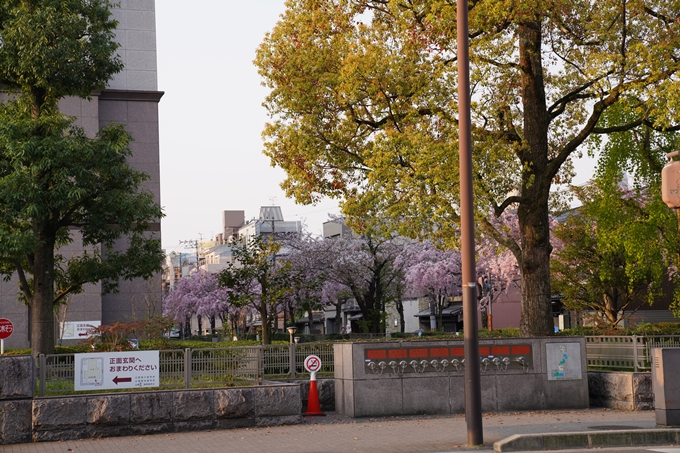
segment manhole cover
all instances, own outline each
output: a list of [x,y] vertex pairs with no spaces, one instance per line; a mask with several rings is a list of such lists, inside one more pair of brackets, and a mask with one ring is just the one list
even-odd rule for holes
[[592,426],[588,427],[588,429],[597,430],[624,430],[641,429],[641,428],[637,426],[615,425],[603,425],[599,426]]

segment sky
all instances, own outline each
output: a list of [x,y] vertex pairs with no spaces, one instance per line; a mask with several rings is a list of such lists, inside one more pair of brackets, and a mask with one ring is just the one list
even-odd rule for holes
[[197,0],[190,2],[175,0],[156,0],[156,13],[158,74],[158,89],[165,92],[159,104],[160,160],[161,172],[161,201],[165,214],[162,224],[162,243],[167,252],[185,250],[180,241],[209,240],[222,231],[221,214],[223,210],[244,210],[248,220],[259,215],[260,206],[280,205],[285,220],[301,220],[311,233],[321,235],[322,223],[328,219],[328,214],[340,214],[337,201],[326,200],[315,206],[298,205],[286,197],[279,185],[285,178],[284,170],[270,167],[269,159],[262,154],[263,146],[261,134],[268,117],[262,103],[269,91],[260,85],[261,80],[253,63],[255,51],[267,32],[273,28],[284,9],[284,0]]
[[[284,0],[156,0],[156,15],[158,72],[158,89],[165,92],[159,106],[161,185],[161,202],[166,216],[162,221],[162,241],[167,253],[189,249],[181,241],[209,240],[222,231],[221,216],[222,210],[245,210],[246,220],[259,216],[259,206],[280,205],[285,220],[301,220],[311,234],[320,235],[323,222],[328,220],[328,215],[341,213],[335,200],[325,200],[314,206],[298,205],[286,198],[279,184],[286,178],[283,170],[271,167],[269,159],[262,154],[263,146],[261,132],[268,118],[262,103],[268,93],[253,64],[256,49],[268,31],[272,29],[285,9]],[[578,176],[574,183],[586,182],[592,171],[592,162],[577,164]]]

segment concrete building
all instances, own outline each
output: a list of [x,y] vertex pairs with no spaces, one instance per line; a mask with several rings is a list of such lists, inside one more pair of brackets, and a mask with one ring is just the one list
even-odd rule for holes
[[[157,82],[155,4],[153,0],[120,0],[120,7],[112,9],[113,18],[119,22],[115,38],[121,45],[118,52],[125,65],[124,69],[112,79],[106,89],[98,93],[93,93],[91,99],[67,98],[60,103],[60,110],[64,113],[76,117],[77,124],[93,137],[101,128],[113,122],[124,125],[133,138],[131,145],[132,154],[130,161],[133,167],[148,174],[151,178],[144,183],[143,189],[150,191],[160,203],[158,104],[163,94],[158,89]],[[70,297],[66,309],[60,315],[62,321],[98,321],[104,324],[144,317],[151,312],[160,312],[161,276],[149,280],[121,281],[119,293],[102,296],[100,284],[88,285],[83,293]],[[15,332],[4,344],[9,348],[29,348],[29,315],[27,306],[17,300],[18,284],[14,278],[11,282],[0,281],[0,317],[8,318],[14,323]],[[60,251],[65,254],[78,254],[81,250],[80,239],[76,233],[74,242],[71,246]],[[151,225],[151,234],[160,235],[160,221]]]
[[251,220],[238,230],[238,235],[241,240],[246,241],[251,237],[256,236],[273,236],[278,239],[284,238],[287,235],[294,235],[299,236],[302,232],[302,225],[301,221],[288,221],[284,220],[283,214],[280,206],[261,206],[258,218]]
[[323,223],[322,228],[323,238],[327,239],[331,238],[352,236],[352,230],[343,223],[338,222],[334,221],[328,221]]
[[218,234],[215,239],[216,245],[218,246],[230,243],[239,235],[239,231],[245,224],[245,211],[241,210],[224,210],[222,216],[223,232]]

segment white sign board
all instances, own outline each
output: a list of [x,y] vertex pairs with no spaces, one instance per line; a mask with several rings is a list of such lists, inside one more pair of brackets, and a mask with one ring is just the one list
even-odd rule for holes
[[581,358],[581,347],[580,343],[546,343],[547,376],[548,380],[575,380],[582,379]]
[[319,357],[315,355],[311,355],[306,357],[304,361],[304,366],[307,371],[311,373],[315,373],[319,371],[321,368],[321,361]]
[[93,390],[127,388],[159,387],[159,351],[136,351],[75,354],[74,390]]
[[101,321],[77,321],[73,322],[61,322],[61,333],[60,338],[65,340],[78,339],[86,339],[90,337],[94,329],[101,326]]

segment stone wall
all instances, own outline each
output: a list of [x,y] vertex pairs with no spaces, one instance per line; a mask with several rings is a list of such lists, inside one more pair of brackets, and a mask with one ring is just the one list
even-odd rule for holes
[[247,387],[174,391],[140,392],[63,397],[37,398],[33,401],[32,414],[32,441],[41,441],[148,434],[155,433],[295,424],[300,422],[301,416],[300,386],[293,383]]
[[[373,343],[338,343],[334,344],[335,392],[336,412],[351,417],[360,417],[463,413],[465,409],[464,398],[464,366],[441,366],[444,357],[450,362],[463,351],[463,341],[405,341]],[[589,404],[585,338],[550,338],[480,340],[480,358],[491,361],[485,365],[481,362],[474,365],[481,367],[481,402],[483,412],[588,408]],[[561,346],[572,352],[565,353],[561,371],[556,369],[556,364],[562,356],[554,354]],[[494,365],[493,359],[508,358],[508,366]]]
[[[280,382],[248,387],[167,391],[158,391],[34,398],[36,375],[35,360],[30,356],[0,356],[0,445],[45,441],[184,431],[283,425],[300,423],[303,403],[302,388],[306,391],[304,402],[308,396],[309,384]],[[332,380],[319,381],[320,400],[329,408],[328,393],[333,394]]]
[[31,415],[32,401],[36,380],[36,371],[34,359],[30,356],[9,356],[0,358],[0,445],[29,442],[31,441]]
[[590,406],[626,410],[654,410],[654,398],[652,384],[651,373],[632,372],[588,371],[588,379]]

